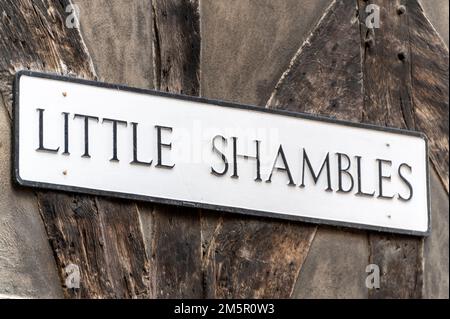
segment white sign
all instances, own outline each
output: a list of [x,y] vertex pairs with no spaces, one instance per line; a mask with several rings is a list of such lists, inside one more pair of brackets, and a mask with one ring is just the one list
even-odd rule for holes
[[15,91],[15,177],[19,184],[26,186],[126,198],[263,216],[269,216],[311,222],[419,235],[429,234],[429,204],[426,138],[418,133],[344,122],[304,115],[162,93],[23,71],[16,76]]

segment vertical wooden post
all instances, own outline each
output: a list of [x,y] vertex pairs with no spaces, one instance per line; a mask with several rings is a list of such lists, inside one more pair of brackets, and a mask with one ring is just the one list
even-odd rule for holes
[[[443,179],[448,191],[448,121],[443,120],[444,116],[448,118],[448,65],[443,60],[448,54],[438,48],[435,32],[431,32],[420,6],[416,0],[369,1],[379,7],[382,19],[380,28],[367,29],[365,21],[367,15],[364,9],[369,2],[360,0],[361,32],[361,46],[363,50],[364,88],[364,122],[381,125],[422,131],[427,134],[431,142],[430,157],[441,176],[447,176],[447,180]],[[423,252],[424,246],[423,239],[391,235],[382,235],[370,233],[371,262],[380,266],[382,272],[381,283],[384,289],[371,291],[370,298],[419,298],[423,296]],[[447,94],[444,105],[437,99],[429,100],[425,103],[416,103],[429,94],[422,89],[423,85],[432,88],[427,83],[433,83],[442,91],[441,96]],[[437,53],[442,55],[436,58],[442,62],[438,68],[433,62],[426,63],[424,59],[435,58]],[[429,68],[437,72],[428,78],[422,75]],[[447,79],[443,78],[445,70],[438,70],[447,65]],[[431,43],[437,49],[434,54],[428,48]],[[430,123],[447,123],[447,132],[443,126]],[[417,76],[422,78],[420,82],[416,80]]]
[[[151,276],[153,284],[153,296],[157,298],[203,298],[203,280],[201,264],[202,253],[201,246],[200,211],[196,209],[181,208],[170,206],[140,204],[142,211],[151,211],[151,217],[149,221],[151,229],[151,240],[150,244],[151,258]],[[198,96],[200,92],[200,26],[199,5],[197,0],[152,0],[153,13],[153,29],[154,85],[157,90],[174,93]]]
[[[66,298],[92,298],[143,297],[148,296],[148,271],[147,259],[138,216],[135,204],[87,196],[76,196],[53,192],[40,192],[33,200],[37,203],[53,250],[61,280],[61,285],[65,288],[66,268],[70,263],[79,267],[81,275],[81,284],[78,290],[65,289]],[[12,2],[2,3],[0,7],[7,30],[1,29],[2,40],[0,64],[2,93],[8,99],[7,106],[11,108],[12,81],[15,71],[22,69],[30,69],[74,75],[82,78],[95,79],[95,74],[90,57],[77,29],[66,27],[66,7],[72,3],[67,0],[60,1],[23,0]]]

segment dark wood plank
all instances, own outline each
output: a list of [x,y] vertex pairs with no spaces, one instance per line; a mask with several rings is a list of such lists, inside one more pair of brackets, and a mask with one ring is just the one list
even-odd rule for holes
[[[362,70],[359,35],[360,31],[357,16],[357,5],[355,1],[337,1],[327,8],[321,20],[305,43],[301,46],[283,76],[278,83],[268,103],[268,107],[300,112],[305,112],[359,122],[362,118],[363,103],[362,76]],[[342,230],[318,227],[316,237],[310,248],[315,250],[308,253],[313,255],[306,262],[308,267],[301,269],[293,297],[329,297],[342,295],[342,290],[346,290],[348,294],[361,298],[366,296],[360,283],[354,280],[355,274],[362,272],[367,264],[365,257],[368,253],[367,236],[365,232],[356,232],[345,240],[341,234]],[[336,245],[341,253],[336,255],[334,259],[327,264],[326,259],[320,256],[328,250],[331,245]],[[348,260],[356,261],[349,266]],[[314,290],[308,289],[315,286]],[[333,240],[333,244],[328,243]]]
[[147,297],[149,289],[148,263],[139,223],[133,222],[139,218],[134,204],[129,202],[100,200],[93,197],[78,196],[74,197],[60,193],[42,192],[37,195],[40,209],[62,278],[65,278],[64,268],[71,264],[77,265],[80,270],[80,289],[66,289],[66,296],[70,298],[140,298]]
[[[361,27],[364,74],[364,94],[365,92],[363,122],[392,127],[415,129],[414,111],[412,103],[411,68],[411,58],[409,42],[409,30],[407,14],[399,14],[398,9],[403,1],[398,0],[392,1],[368,1],[360,0]],[[380,7],[380,29],[367,29],[365,23],[366,16],[365,7],[370,4],[375,4]]]
[[0,3],[1,20],[0,47],[1,56],[0,61],[0,90],[5,100],[10,114],[12,105],[12,80],[16,71],[22,69],[30,69],[61,73],[62,74],[75,74],[79,77],[86,78],[94,77],[93,68],[84,45],[80,40],[78,29],[70,29],[65,27],[65,14],[64,10],[70,1],[42,1],[19,0]]
[[329,7],[311,35],[302,45],[286,71],[277,85],[268,103],[268,107],[323,115],[345,120],[360,121],[363,109],[362,89],[361,82],[362,78],[358,21],[356,15],[356,3],[351,0],[338,0]]
[[423,277],[424,273],[423,262],[423,239],[405,236],[376,234],[371,234],[369,239],[371,248],[370,253],[370,263],[380,266],[380,289],[371,289],[369,292],[369,299],[417,299],[423,297],[423,290],[424,284]]
[[168,0],[152,0],[154,25],[153,29],[154,41],[154,72],[155,88],[166,92],[186,94],[195,96],[199,95],[200,89],[200,26],[199,5],[198,0],[184,0],[180,1]]
[[448,62],[449,56],[448,49],[425,16],[418,0],[375,1],[365,2],[361,0],[361,16],[365,19],[364,6],[371,2],[381,7],[381,25],[380,29],[368,30],[362,22],[362,36],[365,43],[363,59],[365,70],[364,84],[365,88],[365,121],[377,124],[422,131],[428,136],[430,150],[430,159],[448,192],[449,143],[448,132],[449,101],[448,78],[449,73]]
[[204,261],[206,297],[211,298],[286,298],[291,296],[294,284],[309,248],[315,231],[315,227],[280,221],[267,220],[224,216],[217,225],[212,239],[207,247]]
[[[411,64],[411,54],[410,43],[415,41],[409,37],[411,27],[401,5],[405,5],[408,13],[408,6],[417,2],[383,1],[359,1],[359,10],[360,30],[341,30],[344,24],[332,19],[341,19],[351,12],[354,5],[351,1],[337,1],[329,10],[330,16],[325,17],[317,29],[327,30],[321,34],[314,32],[310,39],[300,50],[274,92],[269,104],[282,109],[297,110],[341,118],[361,122],[366,122],[386,126],[415,129],[418,121],[413,98],[413,78],[415,64]],[[381,290],[371,292],[370,297],[414,297],[421,296],[423,284],[423,241],[419,239],[392,235],[386,236],[369,233],[370,261],[384,267]],[[380,29],[368,30],[364,24],[366,16],[365,9],[371,2],[381,7],[382,25]],[[353,59],[348,59],[348,52],[340,51],[336,41],[344,48],[353,47]],[[338,96],[337,102],[345,101],[344,106],[330,107],[333,96]],[[442,91],[448,93],[448,83],[441,78],[434,80],[443,86]],[[438,128],[448,126],[448,116],[441,116]],[[310,95],[298,101],[305,101],[299,106],[295,101],[308,91]],[[435,104],[427,107],[434,109],[446,110],[448,115],[448,109]],[[347,87],[352,93],[347,97],[339,96]],[[412,10],[424,19],[418,5]],[[343,75],[337,79],[339,85],[335,86],[333,76],[340,75],[341,70]],[[449,138],[442,130],[439,135],[444,141]],[[328,86],[320,86],[322,80],[328,78]],[[363,79],[364,90],[358,90],[358,84]],[[339,24],[334,35],[331,28]],[[444,154],[448,154],[444,148],[439,150]],[[440,67],[448,65],[443,60]],[[421,30],[418,26],[414,26],[414,30]],[[364,92],[364,103],[360,98]],[[339,14],[336,8],[342,8]],[[362,59],[358,57],[360,49]],[[364,72],[361,77],[361,66]],[[357,39],[361,33],[361,41]],[[346,75],[347,70],[353,71]]]
[[415,117],[416,129],[425,133],[428,137],[431,162],[436,170],[448,194],[449,191],[449,88],[449,50],[426,17],[418,1],[409,1],[407,5],[408,22],[410,27],[410,51],[412,63],[411,73],[413,90],[412,95]]
[[[364,122],[423,131],[430,136],[430,158],[441,175],[446,175],[448,188],[448,78],[444,80],[445,68],[448,76],[448,63],[442,60],[446,56],[442,46],[437,52],[443,54],[439,66],[423,61],[430,56],[430,44],[438,47],[437,40],[438,36],[431,27],[425,28],[424,24],[426,19],[417,0],[375,1],[360,1],[361,35],[361,46],[363,50],[364,82],[365,99],[364,104]],[[381,235],[372,233],[369,238],[371,246],[370,262],[381,266],[381,290],[370,290],[370,298],[422,298],[423,288],[423,239],[389,235]],[[366,17],[365,6],[373,2],[381,8],[381,24],[379,29],[367,29],[364,23]],[[426,99],[431,92],[423,89],[428,85],[441,94],[435,99]],[[437,72],[436,76],[423,76],[423,72],[430,69]],[[422,38],[428,29],[427,39]],[[421,81],[424,86],[417,85]]]
[[[208,236],[203,245],[207,247],[204,262],[207,292],[206,296],[214,298],[262,298],[277,297],[284,298],[291,297],[301,269],[306,258],[317,228],[313,225],[251,218],[240,218],[223,215],[216,224],[215,231],[203,231]],[[359,27],[355,17],[356,5],[353,1],[338,1],[328,8],[322,19],[306,43],[302,46],[279,82],[266,106],[277,108],[326,114],[347,119],[352,118],[359,112],[354,109],[362,108],[361,69],[359,43]]]
[[[81,271],[81,288],[74,290],[65,289],[65,295],[70,298],[141,297],[148,295],[148,265],[138,216],[135,205],[131,203],[123,203],[84,196],[74,196],[50,192],[39,192],[37,199],[40,213],[45,225],[55,257],[62,285],[66,278],[65,267],[71,263],[77,265]],[[0,59],[0,90],[11,112],[12,77],[17,69],[29,69],[67,74],[95,80],[95,73],[89,55],[77,29],[72,29],[65,26],[66,16],[65,9],[71,2],[66,0],[60,1],[41,0],[37,1],[22,0],[0,3],[2,26],[0,34],[0,51],[2,55]]]
[[[147,237],[151,239],[148,249],[151,253],[151,272],[153,297],[160,298],[201,298],[203,294],[203,279],[201,263],[202,252],[201,245],[200,211],[196,209],[182,208],[172,206],[140,204],[140,211],[146,213],[145,224],[150,233]],[[154,87],[158,90],[174,93],[198,96],[200,91],[200,23],[198,0],[159,0],[152,1],[153,27]]]
[[[399,6],[403,4],[399,0],[393,1],[369,1],[359,0],[361,24],[361,43],[364,74],[364,105],[363,122],[386,126],[414,129],[415,125],[411,92],[411,62],[407,19],[405,14],[400,14]],[[401,298],[408,295],[417,296],[421,291],[422,285],[416,285],[423,272],[420,260],[424,257],[419,255],[423,250],[422,239],[400,237],[400,236],[369,233],[370,253],[369,263],[379,265],[381,273],[380,290],[369,290],[369,298],[397,297]],[[380,9],[380,29],[368,29],[365,23],[367,15],[365,9],[368,4],[376,4]]]
[[[54,42],[49,41],[45,30],[41,25],[41,21],[38,13],[41,7],[38,0],[34,5],[29,1],[0,1],[0,105],[1,109],[0,120],[1,137],[0,142],[0,150],[2,154],[0,163],[0,178],[1,182],[0,209],[1,213],[0,240],[0,294],[14,294],[26,297],[62,297],[62,292],[53,257],[39,212],[35,195],[32,191],[25,189],[18,189],[12,181],[11,167],[12,141],[12,92],[13,78],[16,71],[20,69],[33,67],[41,69],[47,68],[57,70],[62,70],[61,61],[70,63],[76,61],[77,68],[82,76],[89,67],[83,62],[83,56],[63,51],[62,47],[55,47]],[[73,42],[72,36],[75,32],[67,30],[57,30],[54,35],[66,40],[69,47]]]
[[[200,212],[197,210],[171,206],[154,205],[151,221],[151,236],[150,251],[151,273],[153,292],[153,297],[158,298],[203,298],[203,277],[201,263],[201,257],[202,253],[201,246],[200,219]],[[142,210],[149,210],[149,205],[143,205]]]
[[424,273],[423,277],[424,285],[424,293],[423,298],[430,299],[449,299],[449,265],[450,261],[449,256],[449,198],[448,194],[442,186],[442,184],[436,172],[432,170],[430,175],[431,207],[432,214],[431,218],[432,226],[432,231],[430,236],[425,239],[424,248]]
[[[65,277],[63,269],[69,263],[77,264],[81,270],[81,290],[65,290],[67,297],[158,297],[162,298],[223,297],[290,297],[316,232],[316,226],[250,217],[223,215],[217,213],[159,205],[139,204],[139,211],[134,203],[42,191],[38,196],[39,206],[63,281]],[[337,0],[329,8],[309,39],[298,52],[277,86],[267,106],[330,116],[338,118],[420,130],[429,134],[432,160],[448,192],[448,54],[415,0],[373,1],[382,7],[382,28],[369,32],[362,23],[365,18],[364,6],[372,2],[360,0]],[[95,78],[90,59],[77,30],[64,27],[64,7],[69,1],[20,1],[0,5],[2,24],[5,28],[0,33],[0,91],[7,107],[11,112],[11,82],[14,71],[21,67]],[[152,4],[154,19],[154,79],[156,88],[164,91],[195,95],[200,93],[200,40],[198,0],[154,0]],[[382,270],[382,289],[371,292],[371,297],[420,297],[423,285],[423,244],[421,240],[403,236],[370,234],[370,262],[380,265]],[[138,211],[150,213],[148,248],[144,247]],[[399,14],[398,5],[405,5],[407,13]]]

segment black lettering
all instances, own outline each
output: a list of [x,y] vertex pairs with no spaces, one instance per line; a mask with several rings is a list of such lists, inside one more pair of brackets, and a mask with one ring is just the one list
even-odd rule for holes
[[323,170],[326,169],[327,177],[327,186],[326,191],[332,191],[330,169],[329,154],[328,152],[322,164],[318,174],[315,174],[305,149],[303,149],[303,157],[302,178],[302,182],[300,186],[301,188],[305,187],[305,168],[306,164],[307,166],[315,184],[317,184],[318,181]]
[[[351,167],[351,161],[348,155],[347,155],[343,153],[336,153],[338,157],[338,192],[347,193],[351,192],[352,191],[354,186],[354,182],[353,177],[349,171]],[[343,184],[342,182],[343,178],[343,174],[347,175],[350,179],[351,183],[351,187],[350,188],[346,190],[343,188]],[[342,167],[342,158],[345,157],[349,165],[345,168]]]
[[262,181],[260,171],[260,141],[256,140],[255,139],[256,147],[256,158],[255,156],[256,162],[256,176],[255,181]]
[[255,139],[256,149],[256,155],[254,156],[245,155],[237,154],[237,137],[232,137],[233,143],[233,173],[232,178],[239,178],[238,174],[237,159],[238,157],[243,158],[247,161],[250,157],[256,160],[256,176],[255,181],[262,181],[260,171],[260,141],[256,140]]
[[132,162],[129,163],[132,164],[137,164],[147,166],[151,166],[151,165],[153,161],[151,160],[148,162],[139,161],[138,158],[137,153],[138,155],[137,144],[137,129],[138,123],[132,122],[131,123],[133,131],[133,158]]
[[391,195],[393,196],[388,196],[383,194],[383,181],[386,180],[390,181],[391,179],[391,175],[383,175],[383,164],[387,164],[390,166],[392,165],[392,161],[380,159],[377,159],[378,165],[378,176],[379,190],[379,194],[378,198],[391,199],[395,196]]
[[109,160],[112,161],[119,161],[117,154],[117,130],[118,124],[124,125],[125,127],[127,126],[127,122],[126,121],[104,118],[102,122],[103,123],[107,122],[112,123],[113,131],[113,157]]
[[403,197],[402,195],[398,194],[399,199],[403,201],[408,201],[412,199],[413,195],[413,188],[411,184],[403,175],[401,171],[403,167],[408,168],[409,171],[412,172],[412,167],[405,163],[403,163],[399,166],[398,171],[398,173],[400,178],[404,184],[408,187],[409,191],[409,193],[408,197]]
[[154,127],[157,129],[157,146],[158,162],[156,166],[156,167],[161,168],[166,168],[170,169],[174,167],[175,165],[176,164],[171,165],[167,165],[162,163],[162,151],[163,147],[168,149],[170,150],[172,146],[171,142],[167,144],[166,143],[162,143],[161,131],[164,130],[168,132],[172,132],[173,130],[171,127],[157,126]]
[[212,166],[211,169],[211,173],[214,175],[218,176],[222,176],[226,174],[228,172],[229,164],[226,157],[222,152],[218,150],[215,144],[216,140],[216,139],[220,138],[225,145],[227,145],[227,141],[226,138],[220,135],[218,135],[214,137],[212,141],[212,151],[220,156],[224,164],[224,168],[222,172],[220,172],[216,171]]
[[362,181],[361,162],[361,156],[355,156],[356,160],[357,168],[357,175],[358,187],[358,191],[356,194],[356,195],[361,196],[367,196],[372,197],[375,195],[375,191],[374,191],[371,193],[367,193],[362,190]]
[[237,139],[236,137],[232,137],[233,143],[233,173],[231,176],[231,178],[237,178],[239,177],[237,171]]
[[80,118],[84,119],[84,134],[85,148],[84,155],[83,153],[82,157],[90,158],[89,151],[89,120],[94,120],[97,122],[99,122],[99,118],[98,117],[85,115],[79,114],[75,114],[73,119]]
[[69,148],[69,113],[65,112],[61,113],[64,115],[64,152],[61,154],[66,155],[70,155]]
[[[270,174],[266,182],[270,183],[275,168],[280,171],[284,171],[288,174],[289,181],[288,185],[291,186],[295,186],[294,180],[293,179],[283,150],[282,146],[281,144],[278,150],[276,158],[275,158],[273,166]],[[276,165],[277,161],[280,156],[283,162],[283,167],[276,167]]]
[[43,109],[37,109],[37,110],[39,113],[39,147],[35,150],[38,151],[43,151],[47,152],[56,153],[59,151],[59,147],[55,149],[52,149],[44,147],[44,127],[43,114],[45,110]]

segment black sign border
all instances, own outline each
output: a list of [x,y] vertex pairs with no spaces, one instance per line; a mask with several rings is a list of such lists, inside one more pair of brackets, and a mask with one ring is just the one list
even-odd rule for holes
[[[19,70],[15,75],[13,86],[13,132],[12,141],[14,151],[12,155],[14,164],[12,168],[13,180],[20,186],[46,189],[50,190],[108,197],[148,202],[226,212],[236,214],[303,222],[319,225],[324,225],[363,230],[427,237],[431,232],[431,212],[430,189],[428,143],[425,133],[401,129],[351,122],[309,114],[282,110],[264,108],[260,107],[223,101],[164,92],[130,87],[126,86],[58,75],[53,73],[47,73],[25,70]],[[20,79],[23,75],[32,77],[55,80],[123,91],[172,98],[215,105],[223,107],[229,107],[274,114],[353,127],[380,131],[417,137],[421,138],[425,141],[427,196],[428,229],[424,232],[346,222],[337,221],[275,213],[256,210],[252,210],[236,207],[208,204],[132,194],[56,184],[28,181],[21,179],[19,172],[19,97]]]

